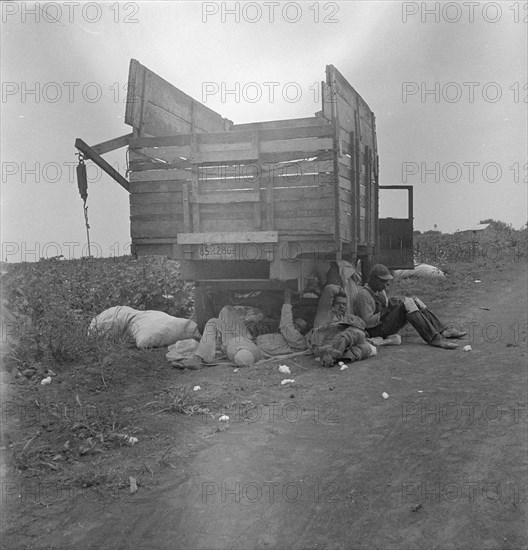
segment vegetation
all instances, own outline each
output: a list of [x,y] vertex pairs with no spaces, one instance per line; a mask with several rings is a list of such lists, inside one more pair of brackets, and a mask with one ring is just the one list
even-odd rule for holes
[[145,257],[138,259],[123,257],[103,259],[86,258],[78,260],[42,260],[36,263],[2,264],[2,283],[3,337],[8,363],[14,362],[20,367],[30,366],[33,362],[51,359],[58,362],[99,354],[104,345],[100,338],[89,338],[86,333],[91,319],[109,307],[123,305],[139,309],[156,309],[178,317],[190,317],[193,306],[193,285],[182,281],[178,263],[161,257]]

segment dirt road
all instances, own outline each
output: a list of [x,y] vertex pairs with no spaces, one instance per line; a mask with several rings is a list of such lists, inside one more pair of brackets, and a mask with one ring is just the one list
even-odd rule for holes
[[[216,424],[209,417],[187,418],[167,428],[176,445],[185,430],[200,435],[204,448],[169,466],[156,487],[146,488],[106,506],[77,495],[65,507],[33,510],[33,524],[26,519],[26,532],[4,538],[4,543],[33,548],[143,548],[172,549],[322,548],[447,549],[453,548],[518,549],[528,546],[526,518],[526,461],[528,403],[526,380],[526,266],[516,263],[510,270],[484,277],[461,302],[449,301],[436,313],[472,330],[463,344],[471,344],[472,352],[441,350],[425,346],[416,336],[405,337],[403,346],[381,348],[377,357],[352,365],[345,371],[321,369],[309,356],[290,361],[295,387],[281,388],[276,364],[266,368],[266,385],[254,387],[251,408],[239,404],[227,411],[232,424],[226,431],[214,431]],[[206,385],[218,380],[250,386],[260,374],[250,369],[233,373],[232,367],[218,367],[205,371],[183,373],[180,381]]]

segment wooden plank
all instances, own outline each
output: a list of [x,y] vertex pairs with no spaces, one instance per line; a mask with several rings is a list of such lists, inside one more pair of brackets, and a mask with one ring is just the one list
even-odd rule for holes
[[[311,197],[316,198],[320,195],[324,195],[333,190],[333,184],[329,185],[319,183],[309,176],[301,180],[289,181],[285,178],[273,181],[267,178],[260,179],[260,189],[262,193],[269,187],[273,187],[275,193],[279,196],[283,190],[290,190],[296,196],[301,197],[306,193]],[[252,190],[251,180],[242,180],[237,182],[236,180],[216,180],[218,181],[199,182],[199,186],[201,194],[216,194],[226,192],[246,192]]]
[[174,193],[182,190],[186,182],[180,181],[148,181],[144,182],[131,182],[130,191],[133,195],[144,194],[169,193]]
[[178,240],[174,237],[170,237],[168,238],[137,238],[134,240],[134,244],[176,244]]
[[152,182],[172,180],[186,181],[192,179],[192,172],[189,170],[174,169],[158,170],[136,171],[131,171],[129,176],[131,184],[134,182]]
[[[256,175],[255,175],[252,182],[254,191],[257,196],[258,197],[253,206],[254,222],[254,228],[258,230],[262,228],[261,215],[260,192],[260,178]],[[255,130],[252,133],[252,138],[251,142],[253,151],[256,157],[259,158],[260,151],[259,132]]]
[[274,199],[278,202],[293,200],[297,201],[300,200],[316,201],[320,199],[333,199],[334,195],[334,190],[333,186],[315,186],[313,187],[300,187],[278,188],[273,188]]
[[129,196],[129,201],[131,205],[139,206],[153,204],[171,204],[178,203],[181,205],[183,198],[183,193],[181,189],[177,192],[155,193],[149,193],[135,194],[131,193]]
[[[284,200],[276,200],[275,209],[275,217],[283,216],[285,212],[295,211],[297,207],[299,211],[303,211],[308,216],[313,216],[324,210],[329,210],[328,214],[324,214],[324,216],[331,215],[331,211],[334,207],[334,197],[319,198],[318,200],[308,199]],[[300,217],[299,215],[294,217]]]
[[157,208],[152,208],[150,212],[143,211],[139,213],[135,213],[130,215],[130,220],[133,222],[151,221],[155,222],[162,221],[174,221],[183,222],[183,216],[181,210],[178,212],[173,211],[175,210],[167,209],[161,210],[160,207],[165,205],[161,205],[152,205]]
[[183,223],[173,220],[169,221],[167,220],[137,221],[131,218],[131,236],[133,239],[138,238],[156,238],[160,237],[163,238],[176,237],[177,234],[183,231]]
[[199,244],[230,243],[246,243],[250,242],[261,243],[269,243],[278,242],[278,231],[259,231],[257,232],[213,232],[191,233],[182,233],[178,234],[178,244]]
[[[222,144],[222,145],[251,142],[254,132],[258,131],[259,139],[261,142],[270,141],[296,139],[312,137],[326,137],[331,136],[332,129],[330,124],[325,123],[314,126],[275,128],[256,130],[245,130],[224,132],[204,133],[197,135],[197,142],[200,146],[207,145]],[[189,144],[191,140],[191,133],[182,133],[178,135],[171,135],[159,137],[150,137],[134,138],[130,140],[130,148],[137,148],[166,147],[177,146],[181,146]]]
[[226,193],[206,194],[208,195],[201,194],[191,198],[191,202],[201,204],[226,204],[252,202],[259,203],[260,199],[260,193],[254,192],[224,192]]
[[189,184],[183,184],[183,193],[182,197],[183,203],[184,231],[189,233],[191,230],[191,224],[190,201]]
[[[170,131],[172,125],[185,124],[189,127],[188,131],[224,131],[233,124],[211,109],[202,104],[183,92],[142,65],[136,60],[131,60],[129,72],[129,90],[135,91],[127,99],[125,123],[139,129],[141,134],[147,133],[154,136],[178,133],[174,128]],[[137,119],[141,117],[140,112],[143,111],[142,121]],[[140,85],[145,82],[144,90]]]
[[313,125],[316,126],[321,124],[319,117],[306,117],[308,118],[291,119],[277,120],[253,123],[235,124],[231,127],[232,131],[243,130],[251,130],[272,129],[288,127],[305,126]]
[[129,182],[105,160],[81,139],[77,138],[75,142],[75,146],[83,155],[91,160],[105,172],[122,186],[125,190],[129,191]]
[[129,152],[130,159],[136,159],[138,155],[154,159],[160,159],[168,163],[181,161],[183,156],[184,159],[190,159],[191,155],[191,144],[181,146],[161,147],[156,147],[137,149]]
[[181,200],[177,202],[165,203],[132,204],[130,206],[130,216],[132,217],[158,215],[161,216],[170,216],[166,219],[171,219],[183,220],[183,199],[181,196]]
[[309,153],[305,151],[292,151],[277,153],[269,153],[261,152],[259,161],[263,163],[273,164],[282,162],[307,161],[309,159],[312,161],[319,161],[320,162],[333,159],[333,151],[321,151]]
[[133,138],[129,139],[129,145],[131,149],[146,149],[154,147],[161,147],[180,146],[190,145],[191,141],[191,134],[186,133],[176,135],[155,137],[149,137]]
[[95,145],[91,147],[97,154],[101,155],[126,146],[134,134],[130,133]]
[[153,136],[168,136],[176,134],[185,134],[191,132],[191,126],[190,122],[160,108],[158,106],[149,104],[148,109],[145,114],[144,132],[142,136],[146,134]]
[[266,226],[268,230],[272,230],[274,227],[274,189],[272,180],[268,177],[266,184],[265,196],[266,206]]
[[[246,219],[248,224],[244,230],[254,231],[254,209],[252,203],[239,203],[235,204],[205,204],[200,206],[200,220],[210,219],[214,219],[218,221],[236,219]],[[264,205],[260,204],[261,208]]]
[[284,231],[291,232],[300,232],[306,234],[329,233],[333,234],[335,227],[334,216],[332,215],[326,217],[314,217],[310,219],[310,223],[311,227],[307,228],[306,225],[306,219],[302,218],[275,218],[275,228],[280,232]]
[[191,164],[190,160],[180,160],[176,162],[168,163],[167,161],[159,160],[142,155],[133,150],[129,150],[129,171],[133,172],[149,170],[164,170],[179,169],[184,170],[191,169]]
[[198,151],[196,156],[192,158],[194,163],[210,163],[231,162],[235,163],[241,161],[257,161],[258,157],[252,148],[230,151],[214,150],[216,151]]
[[[192,167],[191,194],[191,209],[192,217],[191,217],[193,232],[200,232],[200,211],[199,204],[198,204],[192,200],[197,198],[199,194],[198,179],[198,169],[197,165],[193,164]],[[193,134],[191,144],[191,157],[195,158],[197,151],[196,134]]]
[[[335,181],[335,201],[334,205],[335,211],[334,229],[336,241],[341,245],[341,220],[339,204],[339,157],[341,153],[339,138],[340,124],[340,115],[336,96],[338,89],[332,66],[326,66],[326,83],[329,87],[328,91],[330,92],[331,98],[323,98],[323,102],[328,101],[330,104],[331,121],[334,130],[333,139],[333,154]],[[336,259],[341,259],[341,247],[336,252]]]
[[333,138],[316,138],[310,137],[306,138],[268,141],[261,143],[261,149],[262,153],[279,153],[291,151],[314,154],[319,151],[328,151],[333,149]]

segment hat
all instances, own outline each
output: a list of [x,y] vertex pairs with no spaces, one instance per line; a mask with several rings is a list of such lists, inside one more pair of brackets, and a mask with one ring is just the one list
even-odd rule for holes
[[234,362],[239,366],[250,366],[254,364],[255,358],[252,352],[246,349],[241,349],[234,355]]
[[381,264],[377,264],[375,265],[374,265],[371,271],[371,277],[376,277],[383,280],[392,280],[393,278],[388,269],[385,265]]
[[229,360],[238,364],[241,366],[245,366],[250,365],[258,361],[262,358],[262,353],[258,346],[250,340],[244,337],[237,337],[229,339],[226,345],[226,354]]

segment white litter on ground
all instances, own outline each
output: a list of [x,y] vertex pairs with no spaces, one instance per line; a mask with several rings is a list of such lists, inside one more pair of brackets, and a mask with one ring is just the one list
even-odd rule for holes
[[41,385],[46,385],[50,384],[52,380],[51,376],[49,376],[41,380]]
[[343,371],[348,369],[349,368],[346,364],[342,364],[340,368],[340,371]]
[[281,381],[281,384],[282,386],[295,383],[295,380],[293,379],[285,379]]
[[193,391],[197,391],[201,390],[201,388],[198,384],[197,386],[194,386]]
[[284,374],[290,374],[291,372],[289,367],[285,365],[280,365],[279,368],[279,372],[283,373]]
[[383,391],[382,396],[384,399],[388,399],[389,397],[389,393],[388,395],[385,391],[384,393]]
[[219,417],[218,422],[218,428],[220,431],[224,431],[228,429],[230,426],[230,419],[228,415],[223,415]]
[[469,345],[467,345],[463,347],[463,351],[466,352],[472,351],[472,347]]

